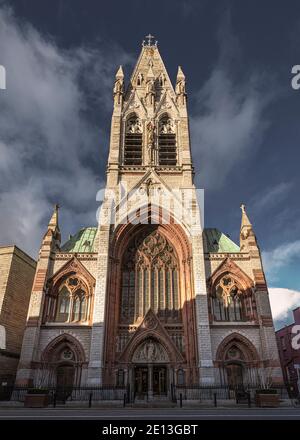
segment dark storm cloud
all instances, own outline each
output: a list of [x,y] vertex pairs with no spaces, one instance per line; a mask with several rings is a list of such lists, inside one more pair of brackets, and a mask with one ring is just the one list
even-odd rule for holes
[[191,124],[191,131],[193,146],[193,157],[197,167],[200,171],[198,182],[203,182],[204,187],[208,189],[220,189],[230,174],[239,164],[255,154],[261,145],[264,133],[269,124],[267,117],[264,112],[265,108],[279,96],[278,88],[275,88],[271,77],[258,68],[249,72],[245,80],[236,81],[234,72],[243,61],[242,52],[238,38],[234,35],[231,23],[231,12],[226,11],[217,33],[218,37],[219,54],[208,79],[196,94],[196,103],[192,109]]
[[[100,186],[104,184],[104,163],[101,171],[98,156],[101,156],[101,148],[106,155],[108,139],[100,120],[111,108],[111,90],[116,61],[127,63],[130,57],[114,44],[106,48],[101,43],[97,49],[88,46],[65,50],[58,48],[53,40],[44,37],[28,23],[18,21],[10,10],[3,8],[0,12],[0,45],[1,61],[5,66],[8,74],[7,89],[1,96],[0,141],[0,202],[1,222],[0,243],[16,243],[32,254],[36,254],[45,226],[45,217],[49,217],[50,202],[57,201],[62,204],[62,225],[65,232],[73,232],[80,226],[96,223],[96,193]],[[88,115],[88,103],[92,100],[96,108],[102,108],[98,114],[99,124],[93,124]],[[98,164],[95,166],[96,152]]]

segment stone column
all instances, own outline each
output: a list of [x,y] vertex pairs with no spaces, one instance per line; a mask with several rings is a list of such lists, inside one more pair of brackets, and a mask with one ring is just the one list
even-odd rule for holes
[[194,293],[195,297],[196,313],[197,338],[198,344],[199,368],[200,378],[199,376],[200,383],[206,385],[213,384],[215,380],[214,375],[212,352],[208,308],[208,304],[206,282],[203,245],[201,230],[199,234],[192,236],[193,257]]
[[102,205],[101,212],[101,218],[99,223],[98,236],[98,241],[99,249],[98,254],[96,282],[94,300],[93,322],[91,339],[89,365],[88,366],[88,385],[93,386],[102,385],[103,357],[104,339],[104,323],[106,299],[108,268],[108,259],[109,243],[110,227],[109,223],[110,213],[110,203],[108,200],[107,203]]
[[152,364],[148,364],[148,396],[149,400],[153,400],[153,366]]

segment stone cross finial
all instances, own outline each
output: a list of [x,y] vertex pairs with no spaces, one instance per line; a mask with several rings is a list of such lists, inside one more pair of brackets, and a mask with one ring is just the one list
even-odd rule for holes
[[153,46],[153,45],[157,46],[157,41],[156,41],[153,43],[154,36],[149,33],[145,38],[145,40],[143,40],[143,46]]
[[240,209],[241,207],[242,212],[245,213],[245,208],[246,208],[245,204],[241,204]]

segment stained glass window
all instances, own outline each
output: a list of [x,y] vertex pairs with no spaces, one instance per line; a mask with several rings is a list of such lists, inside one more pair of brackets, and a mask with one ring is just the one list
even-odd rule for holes
[[219,321],[244,321],[251,318],[246,316],[246,303],[250,301],[251,303],[251,298],[247,298],[246,296],[235,280],[231,276],[227,275],[222,277],[214,289],[211,299],[214,320]]
[[143,317],[150,308],[162,318],[171,319],[177,319],[179,315],[179,309],[180,305],[179,296],[180,292],[179,287],[177,257],[173,248],[166,238],[156,231],[141,236],[137,236],[128,248],[123,258],[122,267],[122,283],[120,307],[120,314],[122,322],[132,322],[139,317]]

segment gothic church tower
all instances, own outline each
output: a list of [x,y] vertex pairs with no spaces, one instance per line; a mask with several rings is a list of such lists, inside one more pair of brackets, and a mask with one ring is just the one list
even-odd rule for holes
[[42,242],[34,281],[16,383],[26,385],[66,387],[70,390],[76,386],[105,386],[119,389],[122,399],[124,386],[129,390],[129,398],[173,398],[176,387],[213,384],[232,387],[282,382],[272,316],[260,252],[254,230],[243,204],[239,246],[216,228],[203,228],[200,198],[194,184],[189,130],[185,76],[179,66],[174,88],[153,38],[150,34],[144,43],[130,80],[126,85],[122,66],[117,70],[113,92],[113,106],[106,186],[98,226],[83,228],[61,246],[57,205]]
[[[95,331],[95,356],[90,366],[91,380],[116,381],[110,371],[116,371],[116,375],[125,377],[121,380],[142,387],[142,374],[149,375],[147,380],[150,392],[155,392],[155,377],[161,377],[166,389],[175,381],[178,374],[190,383],[198,383],[200,376],[203,383],[211,383],[213,379],[212,363],[200,215],[194,188],[185,84],[185,76],[179,66],[174,90],[156,44],[150,36],[144,45],[128,85],[125,90],[122,67],[117,71],[114,88],[114,108],[112,116],[110,150],[108,161],[106,197],[102,207],[102,216],[99,227],[100,251],[95,300],[94,322],[103,323]],[[105,216],[109,215],[114,204],[114,220],[105,223]],[[153,350],[152,359],[147,359],[147,351],[150,346]],[[106,290],[106,298],[104,302],[102,293]],[[103,347],[99,345],[99,340],[103,340]]]

